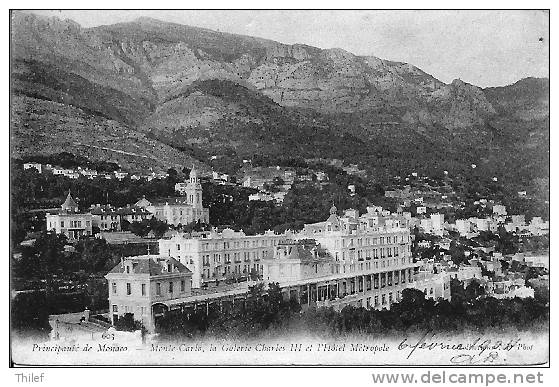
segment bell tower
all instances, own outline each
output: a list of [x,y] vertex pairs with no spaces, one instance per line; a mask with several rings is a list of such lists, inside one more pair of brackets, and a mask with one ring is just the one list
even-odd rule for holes
[[188,202],[192,207],[197,208],[202,208],[202,188],[199,177],[197,172],[193,166],[190,172],[189,179],[186,189],[186,194]]

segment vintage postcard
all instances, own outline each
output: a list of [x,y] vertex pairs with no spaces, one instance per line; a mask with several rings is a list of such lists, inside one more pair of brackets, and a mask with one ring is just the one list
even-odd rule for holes
[[549,11],[543,10],[56,10],[11,10],[10,17],[10,348],[11,366],[467,366],[549,366],[550,347],[549,236],[550,180]]

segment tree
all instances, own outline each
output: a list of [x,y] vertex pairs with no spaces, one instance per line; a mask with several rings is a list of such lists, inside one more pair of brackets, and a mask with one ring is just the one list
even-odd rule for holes
[[63,259],[64,255],[64,248],[67,243],[67,238],[62,234],[57,234],[53,232],[44,231],[38,236],[33,245],[25,247],[21,249],[22,255],[15,268],[15,272],[17,276],[28,279],[35,277],[51,279],[53,274],[63,271],[67,262]]
[[268,291],[268,302],[270,309],[271,313],[275,313],[279,312],[283,302],[283,295],[279,283],[270,283]]
[[43,339],[48,338],[48,335],[52,328],[49,323],[49,314],[47,298],[45,292],[35,292],[31,293],[22,293],[15,296],[11,302],[11,327],[14,331],[26,336],[37,336]]
[[75,270],[83,270],[89,273],[97,273],[101,272],[103,273],[110,269],[110,264],[112,263],[113,253],[108,243],[103,239],[85,239],[79,241],[76,247],[76,254],[74,254],[76,262]]
[[461,244],[456,243],[458,242],[452,241],[450,245],[449,254],[450,255],[452,260],[455,265],[459,265],[462,263],[467,263],[468,261],[465,255],[466,248]]
[[167,170],[168,178],[174,180],[178,179],[178,173],[174,168],[170,168]]
[[498,226],[498,237],[499,235],[497,246],[498,251],[505,255],[517,253],[519,248],[518,243],[518,237],[512,233],[507,232],[503,226]]
[[169,229],[169,225],[166,223],[154,217],[150,219],[144,219],[140,222],[132,222],[129,227],[130,231],[135,234],[141,237],[146,237],[152,230],[157,238],[161,238],[165,232]]
[[143,325],[141,321],[134,320],[134,313],[126,313],[121,317],[116,320],[114,325],[117,330],[124,331],[133,331],[140,330],[145,331],[145,327]]
[[465,302],[466,296],[464,287],[463,282],[455,278],[451,278],[450,283],[450,287],[451,297],[452,303],[456,304],[460,304],[464,302]]
[[121,222],[121,230],[124,231],[129,231],[130,229],[130,224],[131,224],[128,220],[124,219],[122,219]]
[[144,220],[140,222],[134,222],[130,223],[129,229],[132,233],[141,237],[145,237],[149,232],[150,230],[147,223]]
[[256,302],[262,299],[263,296],[265,291],[263,283],[257,283],[257,284],[250,286],[249,287],[249,291],[246,299]]
[[169,225],[167,223],[160,220],[154,217],[152,217],[149,221],[148,226],[155,234],[157,238],[161,238],[165,232],[169,229]]
[[394,312],[399,315],[400,318],[404,327],[408,327],[414,324],[420,323],[424,321],[427,314],[428,314],[427,307],[427,301],[423,291],[416,289],[409,288],[403,290],[400,302],[394,305]]
[[249,277],[252,281],[256,281],[260,278],[260,274],[259,274],[258,270],[253,267],[254,268],[251,268],[249,273]]
[[474,279],[466,286],[465,291],[465,295],[466,301],[472,301],[485,294],[485,290],[481,285],[479,282]]

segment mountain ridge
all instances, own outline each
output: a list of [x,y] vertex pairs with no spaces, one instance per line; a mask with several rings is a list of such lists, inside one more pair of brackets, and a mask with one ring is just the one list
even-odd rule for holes
[[[369,56],[358,56],[342,49],[322,49],[301,44],[289,45],[264,39],[169,23],[150,18],[84,29],[74,22],[14,12],[12,22],[12,92],[18,95],[72,105],[90,114],[114,121],[153,140],[191,154],[212,154],[223,147],[238,158],[251,156],[247,150],[276,154],[291,153],[298,158],[314,152],[299,146],[298,136],[330,157],[339,156],[335,148],[328,150],[325,145],[338,143],[337,137],[347,135],[351,144],[366,148],[361,153],[348,150],[347,162],[356,162],[379,173],[380,165],[390,168],[391,163],[411,168],[416,162],[404,158],[416,158],[428,165],[436,164],[437,152],[463,169],[473,162],[487,157],[486,166],[494,173],[491,163],[503,167],[502,175],[513,169],[510,154],[527,151],[529,168],[541,176],[541,156],[535,164],[530,158],[539,148],[548,153],[549,122],[548,79],[522,80],[510,86],[483,89],[459,80],[446,84],[413,65]],[[396,156],[379,164],[383,151]],[[45,127],[42,138],[56,144]],[[416,150],[403,142],[423,144]],[[226,144],[227,138],[238,140],[231,147]],[[318,140],[314,142],[308,133],[316,133]]]

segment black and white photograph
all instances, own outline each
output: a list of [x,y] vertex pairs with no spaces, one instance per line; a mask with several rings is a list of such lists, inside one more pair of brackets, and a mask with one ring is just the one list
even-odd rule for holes
[[[11,367],[84,366],[214,366],[495,367],[550,366],[550,10],[239,10],[10,10],[9,14],[9,346]],[[37,382],[36,375],[22,373],[20,383]],[[535,372],[502,383],[522,384]]]

